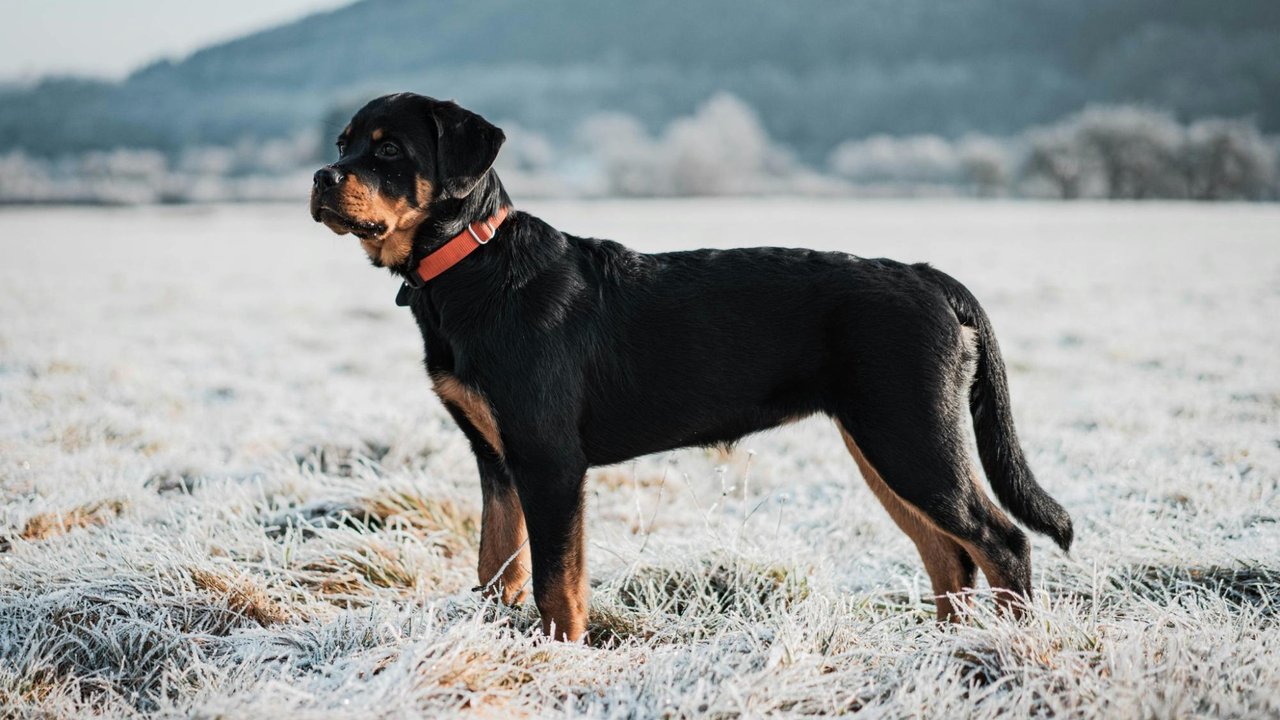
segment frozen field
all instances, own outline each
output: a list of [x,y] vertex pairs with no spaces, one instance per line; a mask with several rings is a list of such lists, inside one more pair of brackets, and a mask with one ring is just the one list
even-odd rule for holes
[[1020,434],[1041,481],[1075,516],[1077,543],[1070,558],[1036,535],[1034,610],[1020,623],[995,616],[985,595],[962,626],[936,626],[920,559],[864,485],[829,421],[814,420],[746,439],[731,455],[694,449],[593,471],[589,487],[592,646],[550,644],[537,637],[535,612],[492,607],[474,593],[480,491],[468,447],[428,388],[413,320],[392,302],[399,283],[368,265],[356,243],[311,223],[304,206],[0,211],[0,716],[149,714],[236,718],[470,716],[713,717],[863,713],[868,717],[1113,717],[1280,716],[1280,206],[738,201],[547,203],[524,206],[566,231],[617,239],[644,249],[773,244],[817,246],[933,263],[967,283],[990,312],[1006,356]]

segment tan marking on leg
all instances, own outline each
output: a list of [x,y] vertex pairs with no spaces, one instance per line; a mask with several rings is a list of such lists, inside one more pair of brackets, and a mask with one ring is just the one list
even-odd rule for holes
[[506,604],[517,605],[524,602],[528,595],[527,583],[531,572],[530,553],[524,515],[517,493],[512,488],[485,493],[478,569],[479,581],[486,595],[498,597]]
[[543,631],[555,639],[573,642],[585,639],[586,635],[590,590],[586,565],[584,527],[585,509],[580,509],[566,541],[566,548],[559,571],[541,587],[535,587],[535,598],[540,612]]
[[966,550],[960,543],[940,529],[922,512],[897,496],[867,459],[843,425],[837,421],[837,425],[848,450],[853,457],[869,487],[901,530],[908,535],[916,546],[929,576],[935,598],[937,620],[942,621],[953,621],[958,618],[953,602],[960,600],[965,590],[971,589],[974,579],[973,574],[966,569],[963,556]]
[[434,385],[433,389],[442,401],[458,408],[500,458],[505,454],[495,415],[486,398],[478,391],[468,387],[451,374],[440,372],[432,375]]

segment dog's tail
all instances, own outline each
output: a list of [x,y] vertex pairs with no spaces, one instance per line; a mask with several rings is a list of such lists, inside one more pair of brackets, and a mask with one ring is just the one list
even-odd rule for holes
[[977,363],[969,394],[969,402],[980,458],[989,482],[1001,504],[1029,528],[1051,537],[1064,552],[1069,550],[1073,537],[1073,523],[1066,510],[1038,484],[1026,460],[1015,430],[1005,368],[994,331],[985,312],[969,290],[949,275],[926,265],[917,265],[944,295],[962,325],[973,328],[977,335]]

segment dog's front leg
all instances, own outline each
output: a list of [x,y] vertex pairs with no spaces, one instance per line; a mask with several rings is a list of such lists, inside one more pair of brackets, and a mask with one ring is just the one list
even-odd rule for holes
[[540,458],[521,461],[520,457],[509,457],[510,465],[525,517],[532,554],[532,569],[534,596],[541,615],[543,631],[557,639],[576,641],[584,638],[586,632],[589,590],[584,539],[585,500],[584,495],[585,461],[566,462],[563,458],[550,458],[539,452]]
[[501,462],[496,459],[481,456],[478,461],[483,497],[482,526],[478,570],[480,588],[486,595],[499,598],[503,603],[514,605],[523,603],[527,598],[531,564],[527,530],[524,515],[517,492],[509,474]]

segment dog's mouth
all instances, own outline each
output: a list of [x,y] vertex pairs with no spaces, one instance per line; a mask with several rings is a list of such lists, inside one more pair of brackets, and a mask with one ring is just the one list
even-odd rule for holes
[[387,226],[381,222],[363,221],[349,216],[327,205],[320,204],[313,212],[313,219],[325,225],[338,234],[351,234],[362,240],[370,240],[379,238],[387,233]]

